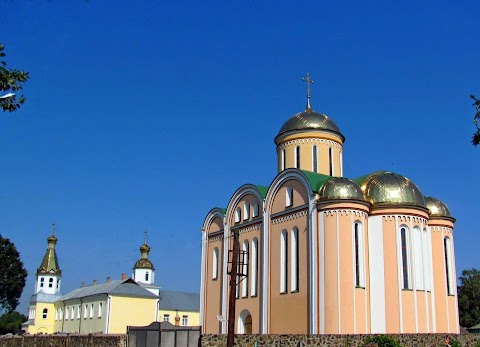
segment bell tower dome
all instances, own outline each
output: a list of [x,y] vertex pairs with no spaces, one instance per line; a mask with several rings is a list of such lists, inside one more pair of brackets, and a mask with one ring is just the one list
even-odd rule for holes
[[144,243],[140,247],[141,258],[136,262],[133,268],[133,279],[139,284],[143,287],[156,295],[159,295],[159,287],[155,286],[154,282],[155,280],[155,269],[152,263],[148,258],[149,253],[151,248],[147,243],[147,231],[145,231]]
[[294,168],[334,176],[343,177],[343,146],[345,138],[336,124],[327,115],[314,111],[310,102],[310,85],[314,82],[308,73],[303,79],[307,84],[307,104],[304,111],[296,114],[290,118],[283,124],[274,140],[277,147],[278,167],[278,173],[288,168]]
[[60,293],[61,277],[61,270],[59,266],[58,258],[55,249],[57,239],[54,234],[55,230],[55,226],[53,223],[52,228],[52,233],[47,239],[47,249],[44,256],[39,268],[37,269],[36,276],[35,294],[41,291],[47,294],[55,294]]

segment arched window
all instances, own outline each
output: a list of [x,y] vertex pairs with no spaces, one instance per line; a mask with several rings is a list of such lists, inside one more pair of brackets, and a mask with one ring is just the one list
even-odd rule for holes
[[57,279],[56,284],[56,289],[59,289],[60,281],[60,279]]
[[88,316],[88,304],[85,304],[84,309],[84,317],[82,318],[86,319]]
[[281,239],[280,262],[280,291],[281,293],[285,293],[287,292],[288,284],[288,234],[286,230],[283,230],[281,234]]
[[145,281],[148,282],[149,280],[149,273],[150,272],[146,271],[145,276]]
[[402,254],[402,263],[403,285],[403,289],[410,289],[409,272],[409,264],[408,239],[408,235],[407,228],[405,227],[401,227],[400,230]]
[[284,148],[281,153],[282,153],[282,170],[285,170],[286,166],[286,153]]
[[332,176],[333,176],[333,164],[332,153],[332,149],[330,146],[328,153],[329,151],[329,175]]
[[300,168],[300,148],[298,145],[295,150],[295,160],[296,166],[294,167],[299,168]]
[[355,283],[356,287],[365,287],[364,264],[364,253],[363,230],[363,226],[361,222],[357,221],[354,224],[354,237],[355,259]]
[[[56,308],[55,313],[55,319],[54,317],[55,321],[58,320],[59,314],[59,308]],[[31,319],[31,317],[28,318]]]
[[213,250],[212,269],[212,279],[216,280],[218,277],[218,261],[219,251],[217,247],[216,246],[214,250]]
[[317,147],[315,144],[313,147],[312,153],[313,159],[312,157],[313,167],[313,172],[318,172],[318,160],[317,151]]
[[40,280],[40,287],[43,287],[44,285],[44,281],[45,281],[44,277],[41,277]]
[[299,250],[298,229],[295,227],[291,232],[291,291],[293,292],[299,290]]
[[243,278],[242,285],[242,297],[248,297],[248,287],[249,281],[248,283],[249,278],[248,273],[248,266],[249,242],[248,240],[245,240],[243,244],[243,251],[246,252],[243,260],[244,262],[243,266],[242,273],[247,275],[247,276]]
[[94,310],[94,305],[95,304],[91,303],[90,311],[90,315],[89,318],[93,318]]
[[286,207],[289,207],[293,205],[293,188],[289,186],[289,187],[286,188]]
[[422,237],[420,229],[417,227],[413,227],[413,234],[414,260],[415,266],[414,264],[415,278],[415,288],[419,290],[424,290],[424,269],[422,249],[423,249],[422,244]]
[[430,255],[428,241],[428,235],[427,230],[428,229],[424,228],[422,234],[422,256],[423,264],[424,276],[424,280],[425,290],[430,291],[431,291],[430,279],[430,275],[431,273],[429,259],[430,259]]
[[237,208],[236,210],[235,217],[235,223],[237,223],[241,221],[241,208]]
[[68,320],[69,318],[69,307],[67,307],[69,306],[65,307],[65,319]]
[[245,201],[244,208],[244,220],[248,220],[250,216],[250,203],[246,202]]
[[251,295],[256,297],[258,290],[258,241],[257,237],[252,240],[251,262]]
[[48,284],[49,288],[52,288],[53,287],[53,283],[54,279],[53,278],[49,278],[49,286]]
[[47,319],[48,315],[48,309],[46,308],[44,308],[42,312],[42,317],[43,319]]
[[101,301],[98,306],[98,318],[101,318],[102,316],[103,307],[103,303]]
[[78,305],[77,308],[77,319],[80,319],[81,315],[81,305]]
[[258,202],[255,202],[253,205],[253,217],[255,217],[259,216],[259,206]]
[[453,269],[452,265],[451,248],[451,241],[449,237],[445,237],[444,240],[444,244],[445,264],[446,278],[447,294],[450,295],[454,295],[453,284]]

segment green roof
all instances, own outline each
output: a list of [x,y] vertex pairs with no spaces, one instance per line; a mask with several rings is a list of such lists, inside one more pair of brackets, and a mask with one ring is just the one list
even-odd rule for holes
[[269,188],[270,187],[258,185],[254,185],[259,191],[261,196],[264,200],[266,196]]
[[321,188],[328,180],[332,178],[332,176],[325,175],[308,171],[302,170],[300,170],[307,178],[313,191],[318,193]]
[[221,211],[223,215],[225,215],[227,210],[227,208],[219,208]]

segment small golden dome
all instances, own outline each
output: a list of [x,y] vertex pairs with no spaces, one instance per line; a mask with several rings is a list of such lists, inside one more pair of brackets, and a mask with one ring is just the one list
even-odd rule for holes
[[430,214],[433,216],[447,217],[451,217],[450,211],[449,210],[445,203],[444,203],[440,200],[433,197],[425,197],[425,199],[426,207],[430,210]]
[[140,251],[143,253],[144,252],[148,253],[150,252],[150,248],[146,243],[146,242],[140,247]]
[[411,205],[425,207],[425,199],[419,188],[411,181],[407,178],[396,173],[384,171],[378,171],[368,176],[363,182],[361,187],[368,201],[374,205],[388,205],[392,204]]
[[366,200],[365,199],[363,192],[358,184],[347,178],[341,177],[332,177],[322,186],[319,192],[320,198],[323,200],[338,199]]
[[136,262],[134,266],[134,268],[137,268],[150,269],[154,270],[154,267],[150,260],[146,258],[142,258]]
[[57,238],[53,235],[55,234],[51,234],[47,239],[48,244],[49,243],[53,243],[56,244],[57,240]]

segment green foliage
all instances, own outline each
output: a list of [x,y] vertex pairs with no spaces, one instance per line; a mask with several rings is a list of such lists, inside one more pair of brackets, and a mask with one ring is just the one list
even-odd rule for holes
[[27,273],[20,258],[19,253],[12,242],[8,238],[4,238],[0,236],[0,309],[11,313],[18,306],[20,297],[24,288],[27,275]]
[[25,322],[28,318],[26,316],[15,311],[10,313],[6,313],[1,316],[0,317],[0,334],[13,333],[21,329],[21,324]]
[[374,343],[378,345],[378,347],[401,347],[399,342],[392,337],[387,335],[374,335],[376,336],[371,336],[366,338],[364,341],[364,345],[371,343]]
[[475,133],[473,134],[472,139],[472,143],[475,147],[476,146],[480,143],[480,129],[478,125],[478,119],[480,119],[480,99],[477,99],[474,95],[470,95],[470,96],[474,101],[473,105],[476,109],[476,113],[474,117],[474,124],[476,125],[477,129]]
[[457,340],[453,338],[451,339],[450,340],[450,346],[453,347],[462,347],[462,344]]
[[[11,112],[17,110],[25,102],[26,98],[22,95],[17,98],[15,94],[23,89],[23,85],[30,77],[28,72],[7,68],[7,63],[2,59],[6,56],[4,52],[4,45],[0,43],[0,107],[5,111]],[[11,94],[11,96],[5,97],[5,95]]]
[[467,270],[463,270],[461,276],[459,277],[460,283],[458,287],[458,299],[459,311],[460,325],[464,327],[469,328],[479,323],[480,323],[480,271],[474,268]]

